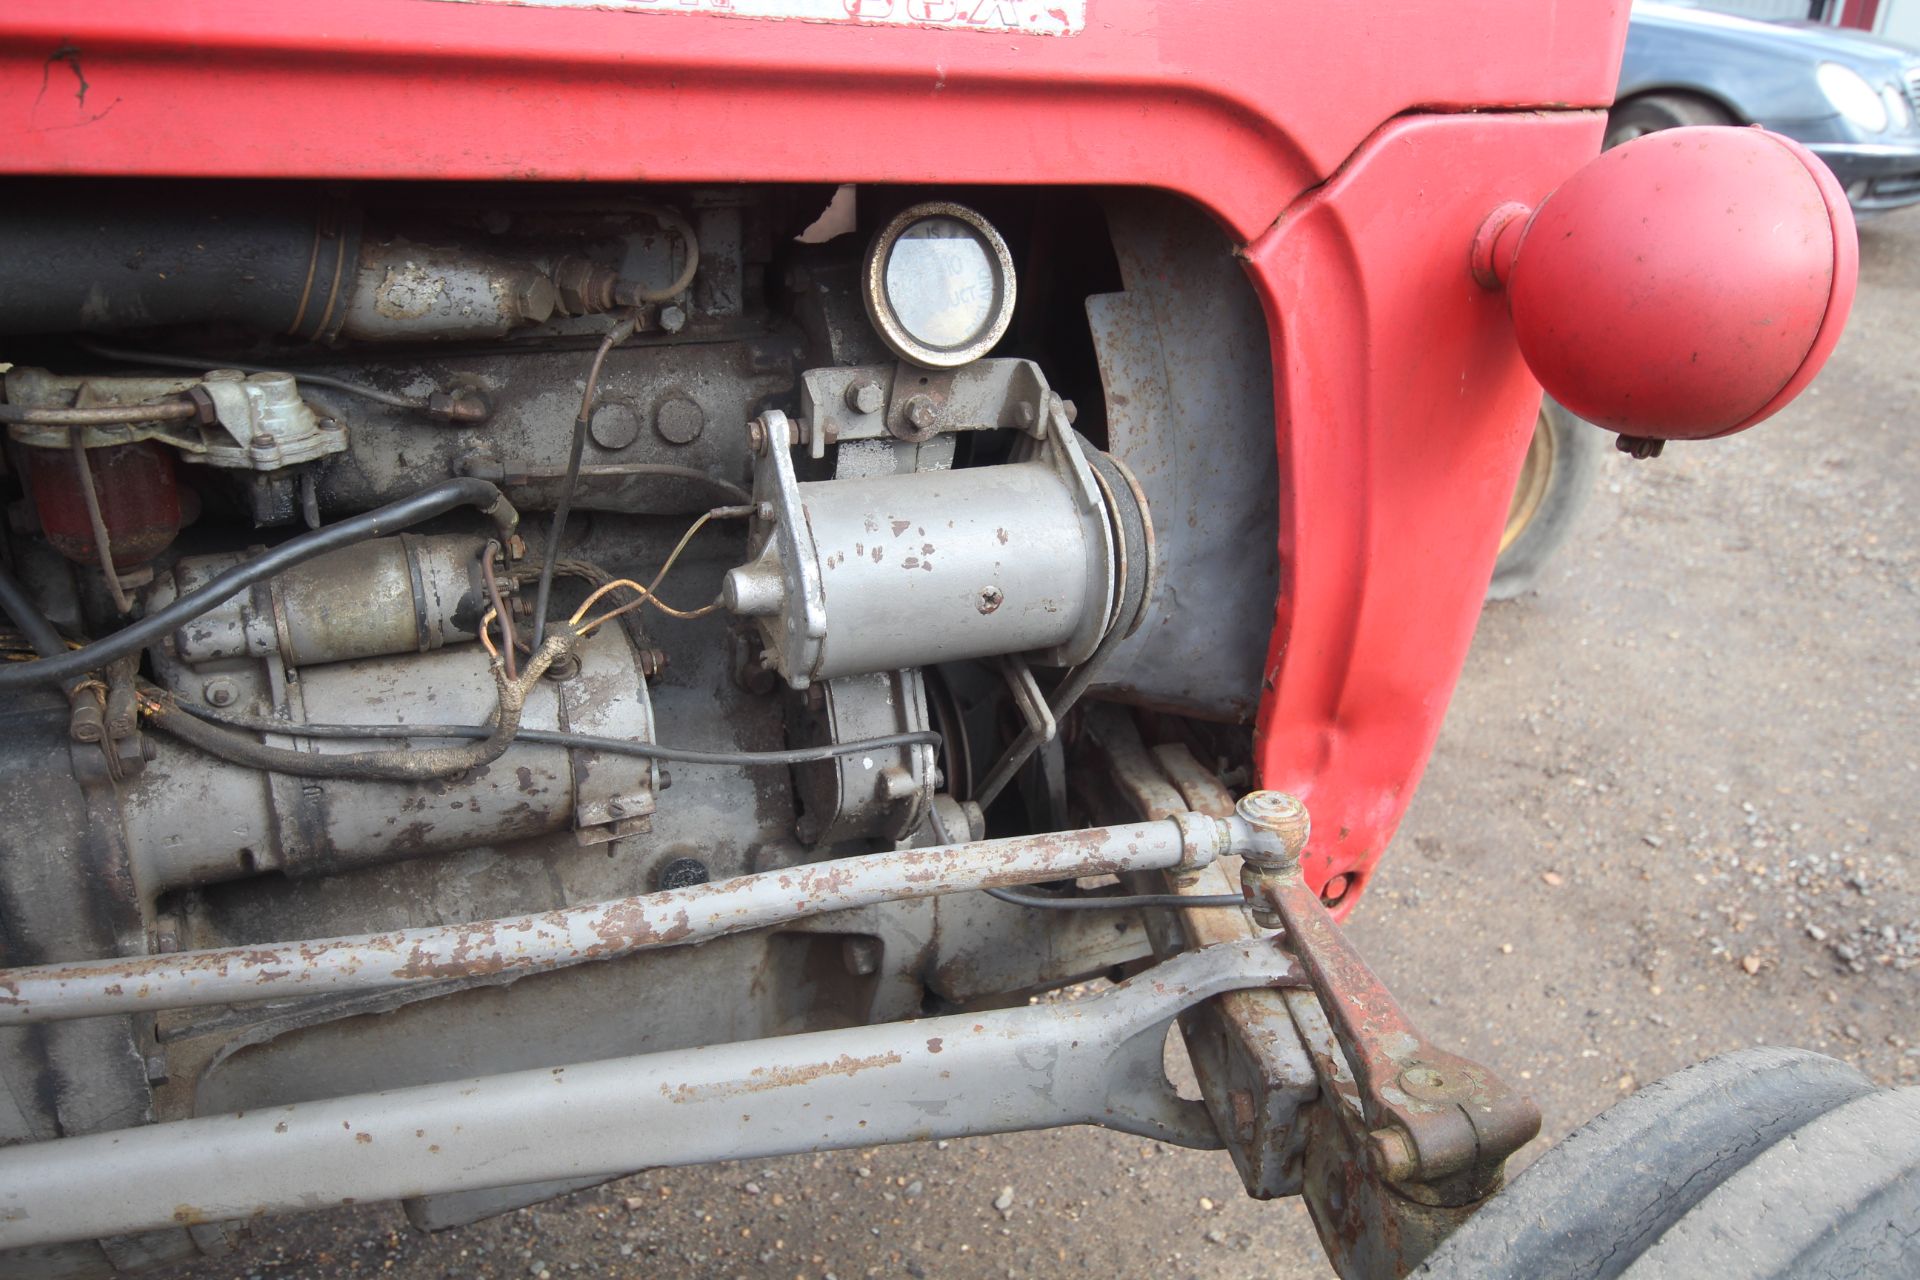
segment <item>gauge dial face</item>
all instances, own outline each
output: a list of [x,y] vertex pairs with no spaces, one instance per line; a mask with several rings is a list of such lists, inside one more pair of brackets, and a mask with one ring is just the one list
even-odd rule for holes
[[864,279],[867,308],[883,338],[904,360],[931,367],[952,367],[981,357],[1004,333],[1012,311],[1014,285],[1010,254],[996,231],[977,212],[952,204],[931,204],[908,209],[882,231],[871,248]]

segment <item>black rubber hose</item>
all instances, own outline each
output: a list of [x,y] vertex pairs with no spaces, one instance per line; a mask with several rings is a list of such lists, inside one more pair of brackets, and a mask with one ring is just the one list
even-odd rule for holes
[[1182,908],[1191,907],[1214,908],[1242,907],[1247,904],[1241,895],[1202,895],[1148,894],[1066,897],[1054,897],[989,887],[985,892],[996,899],[1025,907],[1061,910],[1104,910],[1150,908]]
[[21,585],[4,566],[0,564],[0,611],[4,611],[24,637],[42,659],[57,658],[68,652],[67,645],[48,619],[40,612]]
[[518,514],[495,485],[472,477],[441,482],[399,501],[295,537],[216,576],[210,583],[119,631],[76,650],[30,663],[0,665],[0,692],[17,691],[37,683],[63,681],[135,653],[252,586],[329,551],[393,533],[461,506],[475,506],[509,534],[517,524]]
[[[941,736],[931,731],[906,732],[813,747],[760,751],[701,750],[560,731],[520,728],[513,737],[516,742],[594,750],[640,758],[726,766],[781,766],[819,762],[844,756],[905,746],[942,744]],[[182,703],[176,708],[196,718],[229,729],[319,739],[418,739],[486,737],[493,731],[485,726],[428,723],[383,725],[303,724],[269,717],[256,717],[231,713],[219,714]]]
[[8,248],[0,267],[0,334],[32,334],[158,328],[207,321],[238,323],[263,332],[290,332],[303,340],[323,336],[344,311],[343,298],[355,279],[359,238],[357,214],[301,196],[268,202],[231,188],[191,207],[157,185],[69,180],[0,202],[0,239]]

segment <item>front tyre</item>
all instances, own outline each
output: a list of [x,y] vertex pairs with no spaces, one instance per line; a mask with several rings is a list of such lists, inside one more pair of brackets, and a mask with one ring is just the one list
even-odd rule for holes
[[1415,1273],[1433,1280],[1602,1280],[1710,1276],[1730,1280],[1824,1277],[1870,1280],[1920,1274],[1920,1088],[1878,1089],[1850,1065],[1799,1049],[1761,1048],[1725,1054],[1661,1080],[1611,1108],[1555,1146],[1441,1245]]
[[1507,601],[1533,587],[1551,557],[1567,539],[1594,486],[1607,434],[1579,419],[1549,398],[1544,398],[1510,506],[1487,599]]
[[1677,127],[1717,125],[1724,126],[1737,124],[1732,115],[1713,102],[1683,94],[1647,94],[1616,105],[1609,113],[1602,149],[1610,149],[1646,134]]

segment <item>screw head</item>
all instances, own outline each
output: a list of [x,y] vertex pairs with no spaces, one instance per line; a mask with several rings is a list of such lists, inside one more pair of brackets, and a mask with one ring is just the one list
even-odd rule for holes
[[203,688],[203,697],[208,704],[217,707],[225,707],[231,705],[238,696],[237,688],[231,680],[224,677],[217,677],[207,681]]
[[688,319],[687,311],[676,305],[667,305],[660,310],[658,319],[661,329],[670,334],[680,332],[685,326]]
[[977,609],[983,615],[991,614],[996,611],[1004,601],[1003,593],[997,586],[989,585],[979,591]]
[[917,431],[930,431],[938,422],[938,409],[932,398],[924,394],[916,394],[908,399],[904,408],[904,417]]
[[872,380],[863,378],[850,383],[846,389],[845,400],[848,408],[860,414],[872,414],[880,411],[885,405],[884,395],[879,385]]

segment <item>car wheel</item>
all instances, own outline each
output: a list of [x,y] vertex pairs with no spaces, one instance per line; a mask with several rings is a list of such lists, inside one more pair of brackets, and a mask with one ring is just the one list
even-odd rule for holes
[[1732,125],[1738,122],[1725,109],[1707,100],[1679,94],[1648,94],[1617,104],[1610,112],[1602,149],[1610,149],[1645,134],[1676,127],[1702,125]]
[[1661,1080],[1606,1111],[1545,1154],[1436,1250],[1416,1273],[1428,1280],[1471,1276],[1497,1280],[1637,1280],[1655,1277],[1911,1277],[1920,1268],[1920,1088],[1877,1090],[1853,1066],[1799,1049],[1761,1048],[1726,1054]]
[[1491,600],[1511,599],[1532,587],[1552,555],[1566,539],[1591,493],[1607,434],[1579,419],[1549,398],[1543,400],[1533,435],[1512,498],[1488,595]]

